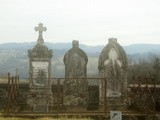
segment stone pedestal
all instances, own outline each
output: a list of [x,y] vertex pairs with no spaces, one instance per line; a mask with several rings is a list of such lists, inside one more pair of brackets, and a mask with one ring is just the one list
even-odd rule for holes
[[31,89],[30,87],[30,90],[28,94],[28,101],[27,101],[29,105],[33,107],[33,111],[36,112],[47,112],[49,111],[49,107],[53,106],[53,99],[52,95],[53,97],[51,90],[46,88],[45,89],[43,88],[34,89],[36,88]]
[[74,78],[76,79],[68,79],[67,81],[67,78],[64,82],[64,93],[63,96],[64,94],[63,98],[64,104],[65,106],[76,107],[74,108],[79,107],[87,107],[88,97],[88,81],[87,83],[86,79],[78,79]]
[[123,100],[123,98],[119,96],[120,97],[107,97],[107,104],[108,108],[106,108],[110,111],[116,111],[114,110],[119,111],[127,110],[127,108],[126,104]]

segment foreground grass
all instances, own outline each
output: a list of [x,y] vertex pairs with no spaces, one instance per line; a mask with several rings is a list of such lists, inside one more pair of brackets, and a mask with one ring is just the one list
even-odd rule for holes
[[[3,84],[8,84],[8,79],[6,78],[0,78],[0,83]],[[30,82],[27,80],[22,79],[18,82],[21,84],[28,84]]]
[[[89,118],[71,118],[63,117],[61,118],[38,118],[33,120],[93,120]],[[1,117],[0,116],[0,120],[32,120],[28,118],[13,118],[15,117],[10,118],[6,117],[7,118]]]

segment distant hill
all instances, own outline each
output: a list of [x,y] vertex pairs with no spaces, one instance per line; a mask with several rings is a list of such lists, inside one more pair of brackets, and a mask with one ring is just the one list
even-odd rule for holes
[[[122,46],[128,55],[129,54],[146,53],[151,52],[156,53],[160,53],[160,44],[131,44],[133,45],[123,46]],[[0,48],[1,52],[3,50],[21,50],[25,51],[29,49],[33,48],[33,46],[37,43],[33,42],[28,42],[30,43],[24,42],[26,43],[6,43],[0,44]],[[49,42],[45,43],[48,47],[49,48],[56,51],[65,51],[65,52],[71,48],[72,46],[72,44],[70,43],[47,43]],[[96,52],[100,53],[105,46],[106,45],[90,46],[84,44],[80,44],[80,48],[84,50],[87,53],[98,53]]]
[[125,46],[123,47],[127,54],[135,54],[139,53],[142,54],[151,52],[152,53],[160,53],[160,44],[132,44],[134,45]]
[[[33,47],[36,43],[34,42],[30,42],[32,43],[8,43],[0,44],[0,77],[4,76],[2,75],[7,75],[7,71],[8,72],[14,73],[17,67],[19,68],[19,73],[22,78],[28,78],[29,68],[28,53],[28,49],[32,49]],[[72,47],[72,44],[70,43],[54,43],[56,44],[50,43],[45,43],[48,47],[48,48],[53,50],[52,69],[52,76],[55,77],[64,77],[64,68],[63,57],[66,52]],[[132,44],[134,45],[124,46],[123,47],[124,49],[128,55],[128,59],[133,59],[135,60],[140,58],[147,59],[148,56],[146,55],[149,53],[154,53],[159,54],[160,52],[160,45],[148,44]],[[86,52],[88,56],[88,63],[87,68],[88,76],[97,76],[98,74],[98,61],[99,55],[102,50],[105,46],[106,45],[96,46],[89,46],[82,44],[80,44],[80,48]]]

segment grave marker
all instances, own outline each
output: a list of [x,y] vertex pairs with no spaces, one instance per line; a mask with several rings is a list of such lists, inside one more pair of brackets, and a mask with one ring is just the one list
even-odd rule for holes
[[28,95],[28,99],[27,101],[29,105],[33,107],[33,111],[36,112],[47,112],[50,106],[52,106],[53,102],[53,96],[51,90],[51,63],[52,55],[53,51],[49,49],[48,48],[44,43],[43,37],[42,34],[43,31],[46,31],[46,27],[43,27],[43,25],[41,22],[38,27],[35,27],[35,30],[39,32],[39,37],[38,35],[37,43],[34,47],[33,49],[29,49],[28,51],[29,63],[29,83],[30,89]]

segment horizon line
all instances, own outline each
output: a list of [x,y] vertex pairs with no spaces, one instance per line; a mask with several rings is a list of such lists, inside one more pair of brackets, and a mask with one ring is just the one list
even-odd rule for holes
[[[138,45],[143,45],[141,44],[150,45],[160,45],[160,42],[159,44],[153,43],[135,43],[126,45],[122,45],[118,42],[121,46],[125,46]],[[34,42],[27,42],[23,41],[25,42],[4,42],[0,43],[0,45],[7,44],[17,44],[30,43],[36,43],[36,41]],[[82,43],[78,43],[81,45],[92,46],[104,46],[108,44],[109,43],[105,44],[100,44],[94,45]],[[55,42],[43,42],[46,43],[59,44],[72,44],[72,42],[59,42],[53,43]]]

